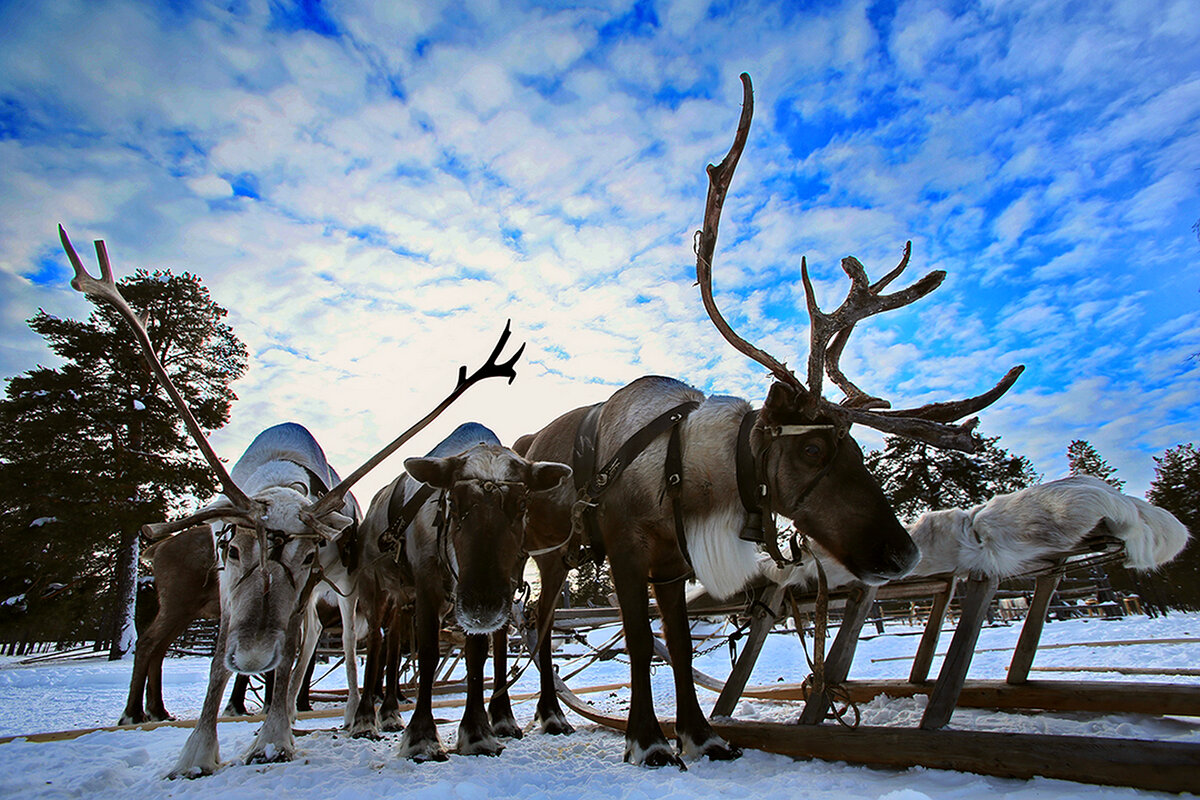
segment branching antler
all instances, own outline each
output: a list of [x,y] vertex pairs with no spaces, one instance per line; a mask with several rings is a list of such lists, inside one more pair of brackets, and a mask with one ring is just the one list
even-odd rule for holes
[[[252,519],[262,510],[261,505],[248,496],[235,483],[209,443],[186,403],[157,357],[145,327],[148,318],[135,312],[117,288],[104,242],[96,239],[95,244],[101,275],[99,279],[93,278],[84,267],[61,223],[59,229],[60,239],[74,270],[75,277],[70,282],[74,289],[83,293],[95,303],[105,302],[119,312],[132,328],[150,368],[173,402],[184,421],[186,428],[220,482],[224,494],[234,507],[223,509],[224,516],[245,516]],[[194,516],[187,519],[151,526],[148,535],[160,537],[168,533],[183,529],[198,521]]]
[[309,512],[315,518],[341,507],[344,497],[357,481],[427,426],[469,388],[480,381],[492,377],[507,377],[510,384],[516,377],[514,366],[525,348],[524,342],[513,356],[504,363],[496,362],[511,335],[510,319],[486,363],[468,377],[466,365],[460,366],[458,382],[455,389],[432,411],[368,460],[318,501]]
[[750,76],[744,72],[740,76],[743,86],[743,106],[733,145],[719,165],[708,164],[707,170],[709,181],[703,229],[697,232],[694,247],[697,257],[697,279],[706,311],[719,332],[735,349],[764,366],[778,379],[803,391],[804,387],[788,367],[738,335],[722,316],[714,300],[712,285],[712,262],[723,204],[735,170],[747,140],[753,113],[753,91]]
[[[746,143],[753,109],[750,77],[743,72],[743,108],[733,144],[720,165],[708,165],[709,184],[703,229],[696,235],[697,277],[706,311],[721,334],[736,349],[769,369],[776,379],[797,389],[811,415],[819,414],[841,420],[847,425],[857,422],[882,431],[969,452],[977,448],[977,439],[972,432],[978,420],[972,419],[959,425],[947,424],[985,408],[1005,393],[1023,371],[1023,366],[1014,367],[990,391],[966,400],[932,404],[905,411],[878,411],[890,408],[890,402],[862,391],[841,372],[840,357],[858,320],[910,304],[933,292],[945,279],[945,271],[935,270],[906,288],[884,295],[881,291],[906,269],[911,255],[911,242],[906,243],[901,263],[877,282],[869,283],[864,266],[854,257],[845,257],[840,264],[852,283],[846,297],[838,309],[826,314],[818,306],[804,257],[801,262],[801,273],[811,325],[806,387],[785,364],[738,336],[721,316],[713,298],[711,272],[720,214],[734,171]],[[821,396],[824,374],[847,395],[841,406],[830,402]]]

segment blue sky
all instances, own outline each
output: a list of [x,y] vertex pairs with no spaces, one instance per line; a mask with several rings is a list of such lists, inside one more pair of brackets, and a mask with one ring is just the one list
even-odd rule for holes
[[1029,458],[1048,480],[1063,475],[1069,441],[1088,438],[1138,495],[1153,477],[1152,457],[1200,432],[1200,261],[1200,6],[1192,0],[1117,2],[596,2],[590,3],[88,2],[0,2],[0,375],[12,376],[52,358],[24,323],[39,307],[59,316],[86,316],[88,304],[72,292],[54,228],[61,221],[78,244],[103,237],[119,274],[160,266],[201,275],[252,352],[230,425],[212,438],[221,455],[234,460],[261,428],[288,419],[307,424],[345,474],[452,389],[458,365],[480,363],[508,317],[528,347],[515,384],[481,385],[413,445],[362,482],[362,500],[465,418],[485,422],[507,442],[646,373],[674,375],[707,391],[764,399],[765,372],[726,346],[704,314],[694,282],[692,235],[703,215],[706,164],[723,157],[737,123],[742,70],[755,79],[755,122],[726,206],[714,267],[718,301],[739,333],[795,367],[807,357],[807,326],[798,263],[806,255],[824,308],[838,305],[847,287],[838,261],[852,253],[878,278],[913,240],[910,282],[933,268],[948,271],[944,285],[917,305],[860,323],[842,364],[860,386],[904,406],[979,393],[1017,362],[1028,368],[1010,394],[982,415],[981,431]]

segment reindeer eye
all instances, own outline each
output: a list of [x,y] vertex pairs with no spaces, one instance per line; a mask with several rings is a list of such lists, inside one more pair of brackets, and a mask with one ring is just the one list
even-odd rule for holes
[[809,459],[814,460],[818,460],[823,456],[825,448],[822,443],[816,442],[810,442],[804,446],[804,455]]
[[315,557],[315,551],[307,554],[302,561],[302,565],[306,566],[312,563]]
[[240,555],[239,549],[234,545],[230,544],[227,549],[227,558],[230,560],[236,561],[239,559]]

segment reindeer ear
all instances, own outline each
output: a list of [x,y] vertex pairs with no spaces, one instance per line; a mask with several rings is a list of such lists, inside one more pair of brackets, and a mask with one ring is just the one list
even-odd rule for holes
[[571,468],[567,465],[555,462],[534,462],[531,466],[531,475],[529,483],[529,490],[537,492],[552,489],[571,476],[572,472]]
[[407,472],[416,480],[439,489],[450,489],[453,483],[456,463],[454,459],[424,457],[426,458],[410,458],[405,460],[404,465]]

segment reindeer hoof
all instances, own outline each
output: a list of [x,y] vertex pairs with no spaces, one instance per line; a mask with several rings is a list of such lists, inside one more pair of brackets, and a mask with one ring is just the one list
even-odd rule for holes
[[628,745],[624,757],[625,762],[650,768],[658,768],[666,766],[674,766],[683,771],[688,771],[683,761],[665,741],[655,743],[646,748],[634,744]]
[[293,760],[294,752],[289,748],[278,747],[269,743],[263,750],[257,751],[248,755],[246,759],[246,764],[260,764],[281,763]]
[[714,761],[721,761],[734,760],[740,758],[743,754],[740,747],[722,742],[715,742],[702,750],[701,756]]
[[504,738],[519,739],[523,737],[523,730],[517,724],[514,718],[509,717],[505,719],[492,719],[491,726],[494,734],[499,737]]
[[473,741],[467,740],[460,740],[456,746],[456,752],[461,755],[472,755],[499,756],[505,747],[493,737],[484,737]]
[[539,714],[535,716],[535,723],[540,726],[543,733],[551,735],[569,735],[574,733],[575,730],[562,713],[550,714],[543,716]]
[[444,762],[450,760],[447,752],[439,747],[439,748],[414,753],[408,757],[416,763],[437,762]]
[[431,761],[438,762],[448,761],[448,755],[438,738],[417,739],[411,735],[414,729],[410,726],[406,731],[397,753],[399,757],[408,759],[418,763],[423,763]]

